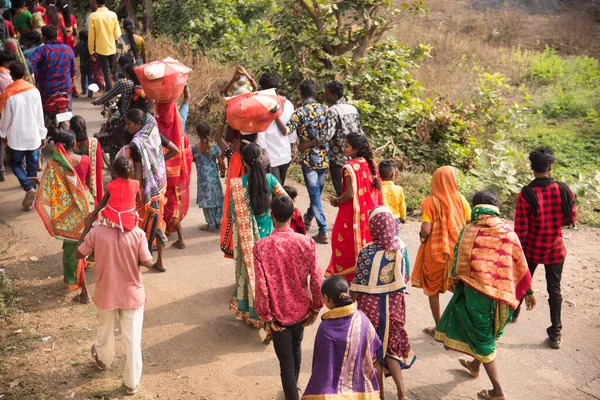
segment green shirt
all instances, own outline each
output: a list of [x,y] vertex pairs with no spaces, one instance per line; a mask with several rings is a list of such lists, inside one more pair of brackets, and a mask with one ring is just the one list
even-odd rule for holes
[[28,30],[30,29],[31,25],[32,15],[28,10],[24,10],[19,16],[14,16],[13,18],[13,22],[14,26],[17,31]]

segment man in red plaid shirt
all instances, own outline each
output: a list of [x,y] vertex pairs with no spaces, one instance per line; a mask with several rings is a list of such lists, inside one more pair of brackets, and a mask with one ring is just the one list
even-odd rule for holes
[[[515,230],[522,244],[532,277],[538,264],[544,264],[545,268],[551,320],[552,325],[546,330],[550,340],[550,347],[557,349],[561,346],[561,307],[562,303],[561,284],[561,277],[566,254],[566,250],[562,233],[562,226],[572,226],[576,220],[576,212],[575,197],[566,184],[556,181],[551,177],[552,167],[555,157],[551,150],[544,148],[538,148],[531,153],[529,158],[535,179],[519,193],[516,207]],[[519,308],[513,315],[513,323],[518,318]]]

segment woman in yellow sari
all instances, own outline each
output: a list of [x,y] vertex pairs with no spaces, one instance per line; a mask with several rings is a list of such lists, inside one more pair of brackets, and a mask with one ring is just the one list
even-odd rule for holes
[[[421,203],[422,217],[422,224],[420,234],[421,245],[418,251],[412,278],[412,286],[423,289],[424,293],[428,296],[431,310],[436,326],[441,317],[439,294],[444,292],[448,289],[450,282],[449,275],[454,255],[454,248],[461,230],[470,219],[470,207],[464,196],[459,193],[454,169],[449,166],[440,167],[432,176],[431,195]],[[428,334],[433,335],[436,327],[430,327],[423,330]]]

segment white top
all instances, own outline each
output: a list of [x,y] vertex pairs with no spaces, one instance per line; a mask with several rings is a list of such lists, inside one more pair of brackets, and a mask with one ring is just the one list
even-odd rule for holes
[[[295,143],[298,138],[296,132],[286,136],[281,133],[275,120],[272,123],[266,131],[258,133],[257,142],[263,150],[264,149],[270,161],[272,167],[276,167],[291,162],[292,156],[291,143]],[[288,122],[295,111],[293,104],[287,98],[284,105],[284,110],[280,118],[285,126]]]
[[8,137],[8,147],[15,150],[24,151],[36,150],[40,148],[42,140],[46,138],[47,130],[45,127],[41,96],[38,89],[32,89],[21,93],[13,95],[6,101],[0,120],[0,137],[4,138]]

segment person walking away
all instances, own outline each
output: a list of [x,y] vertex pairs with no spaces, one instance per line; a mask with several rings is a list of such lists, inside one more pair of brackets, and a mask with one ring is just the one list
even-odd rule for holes
[[[13,83],[13,79],[8,68],[9,64],[14,61],[14,57],[10,53],[6,51],[2,51],[0,54],[0,95],[9,86]],[[4,161],[6,154],[6,144],[4,140],[0,140],[0,182],[5,182],[5,168]]]
[[32,16],[31,12],[27,8],[24,0],[11,0],[11,8],[7,10],[3,13],[3,17],[5,21],[10,21],[14,28],[17,33],[22,34],[32,29]]
[[[47,131],[44,125],[43,111],[40,93],[37,88],[25,80],[25,65],[16,61],[9,65],[10,74],[14,82],[5,89],[0,96],[0,108],[1,112],[0,125],[0,139],[10,150],[10,165],[21,186],[26,193],[22,205],[27,210],[31,210],[36,194],[36,186],[39,155],[39,149],[45,147]],[[25,158],[27,171],[22,167]]]
[[[117,155],[128,155],[134,163],[134,177],[140,184],[142,195],[141,203],[137,203],[137,210],[140,220],[139,227],[143,229],[146,234],[149,249],[156,242],[158,257],[152,268],[162,272],[166,271],[163,258],[164,248],[167,241],[163,217],[167,179],[167,172],[165,162],[179,153],[176,146],[159,133],[156,121],[153,116],[138,109],[131,109],[125,116],[126,129],[134,136],[129,145]],[[167,149],[166,155],[163,149]]]
[[311,376],[301,400],[320,400],[324,398],[334,400],[354,399],[375,400],[380,399],[380,390],[373,361],[373,356],[378,350],[382,344],[373,326],[365,314],[357,308],[350,296],[348,282],[340,276],[332,276],[324,280],[321,290],[324,302],[329,311],[322,315],[322,321],[318,329],[314,346]]
[[97,138],[90,138],[87,133],[86,122],[84,118],[76,115],[77,116],[72,117],[69,124],[76,137],[75,154],[84,155],[88,156],[90,159],[92,174],[92,178],[89,186],[88,186],[91,193],[94,198],[94,203],[97,204],[103,197],[103,174],[102,176],[103,166],[102,149]]
[[142,88],[133,66],[134,65],[128,64],[124,66],[125,76],[116,83],[111,89],[106,92],[99,98],[93,101],[92,100],[92,105],[105,105],[120,95],[117,104],[121,116],[125,116],[128,111],[133,108],[132,105],[134,100],[135,90],[137,88]]
[[76,64],[74,52],[70,47],[57,41],[57,31],[55,27],[51,25],[47,25],[42,28],[42,35],[45,41],[45,44],[36,49],[31,58],[31,63],[36,79],[36,84],[40,90],[43,102],[56,93],[67,93],[71,95],[73,79],[76,73]]
[[[562,329],[561,310],[562,303],[561,282],[563,268],[567,253],[562,232],[562,226],[571,226],[575,224],[577,215],[575,197],[567,185],[552,178],[552,166],[555,160],[553,152],[547,148],[539,148],[530,153],[529,158],[535,179],[518,194],[515,221],[515,230],[522,244],[531,276],[535,273],[538,264],[545,264],[547,289],[549,296],[549,302],[551,325],[546,331],[549,338],[550,348],[559,349],[562,341],[561,333]],[[515,321],[519,314],[518,308],[513,316]]]
[[321,271],[318,264],[315,242],[309,237],[295,233],[289,226],[295,209],[293,201],[287,196],[281,196],[274,199],[271,205],[271,215],[275,229],[271,235],[256,242],[253,249],[256,278],[256,312],[266,322],[272,333],[274,350],[279,360],[281,380],[286,400],[294,400],[299,399],[297,385],[300,371],[304,328],[311,325],[315,322],[323,303],[320,291],[321,281]]
[[29,6],[29,10],[32,14],[32,19],[31,21],[32,29],[36,31],[41,35],[41,28],[46,25],[44,20],[45,8],[40,5],[38,1],[32,1]]
[[65,44],[72,48],[75,46],[78,33],[78,29],[76,17],[73,15],[71,7],[68,0],[58,0],[57,7],[62,15],[65,26]]
[[[284,105],[284,110],[281,116],[271,123],[269,127],[266,131],[258,133],[258,137],[257,142],[261,147],[268,157],[271,163],[271,173],[277,178],[281,185],[285,185],[287,173],[292,157],[292,150],[291,145],[297,142],[298,138],[295,132],[289,135],[285,135],[287,130],[286,125],[290,119],[295,110],[293,104],[286,98]],[[266,72],[259,78],[259,86],[260,90],[278,89],[281,83],[281,79],[278,74],[270,72]]]
[[192,146],[193,161],[196,165],[197,175],[197,204],[203,211],[206,223],[207,224],[200,227],[202,231],[214,233],[218,232],[221,225],[224,198],[223,191],[219,177],[219,170],[224,171],[225,167],[224,162],[221,157],[221,151],[218,145],[210,141],[211,131],[210,125],[206,122],[199,122],[196,126],[196,132],[201,141],[197,144]]
[[[128,54],[133,58],[135,66],[139,66],[147,62],[146,51],[144,39],[142,36],[135,34],[135,21],[130,18],[126,18],[123,22],[123,28],[125,32],[121,35],[117,41],[117,57],[119,57]],[[122,72],[118,64],[117,66],[116,73],[117,79]]]
[[145,298],[145,292],[139,264],[150,269],[152,265],[152,257],[148,249],[145,232],[138,227],[126,231],[101,225],[92,227],[93,218],[90,214],[85,221],[85,230],[79,242],[76,253],[77,258],[82,259],[94,252],[96,265],[94,302],[97,310],[98,326],[96,339],[90,350],[97,368],[104,371],[111,367],[114,357],[115,330],[114,323],[116,313],[119,317],[120,332],[124,347],[125,359],[123,374],[123,381],[127,395],[133,395],[137,393],[142,373],[143,362],[141,346]]
[[240,178],[231,179],[231,212],[236,284],[229,308],[238,318],[257,328],[264,327],[264,322],[255,311],[255,268],[252,250],[255,242],[270,235],[273,230],[273,223],[269,211],[272,197],[286,195],[281,186],[273,175],[267,174],[262,163],[262,151],[259,145],[255,143],[250,143],[243,149],[242,156],[247,173]]
[[357,133],[347,136],[344,145],[344,151],[349,160],[344,166],[343,194],[338,197],[329,196],[331,206],[339,208],[332,232],[332,255],[325,276],[338,275],[342,276],[351,283],[355,275],[357,257],[361,248],[371,241],[368,225],[368,214],[377,206],[382,205],[381,186],[369,141],[364,135]]
[[109,10],[106,6],[106,0],[95,0],[98,7],[96,11],[90,14],[88,32],[88,47],[92,60],[96,58],[99,60],[102,70],[107,92],[112,88],[112,83],[111,72],[115,64],[116,52],[116,41],[121,35],[121,31],[116,13]]
[[359,132],[362,133],[359,115],[357,110],[353,105],[347,104],[343,97],[345,88],[341,81],[334,80],[327,83],[325,91],[325,98],[328,103],[333,104],[328,108],[327,121],[322,135],[319,139],[320,144],[329,143],[330,167],[331,178],[336,192],[336,196],[341,196],[343,192],[342,185],[343,180],[342,169],[348,159],[344,154],[344,142],[348,135]]
[[76,57],[78,56],[80,60],[80,67],[81,83],[82,93],[87,93],[88,98],[93,98],[93,92],[89,90],[89,86],[93,83],[93,75],[91,71],[90,60],[90,56],[88,46],[88,34],[86,30],[82,30],[79,34],[79,39],[78,43],[74,46],[74,53]]
[[[441,314],[439,295],[449,289],[451,283],[449,275],[454,257],[454,250],[460,231],[471,218],[471,209],[466,199],[459,192],[456,180],[456,173],[453,167],[445,166],[435,171],[432,178],[431,189],[431,195],[421,203],[422,220],[421,229],[419,234],[421,243],[416,257],[415,266],[412,276],[412,286],[423,289],[424,294],[428,296],[430,307],[435,324],[439,322]],[[424,328],[424,332],[432,336],[435,334],[435,327]]]
[[109,227],[118,228],[122,231],[130,231],[138,226],[138,215],[136,211],[136,204],[140,202],[141,198],[140,193],[140,182],[133,178],[134,172],[134,167],[132,162],[127,156],[119,156],[115,160],[112,166],[112,173],[113,179],[107,185],[105,195],[96,207],[92,213],[94,218],[98,217],[94,225],[104,225]]
[[52,157],[48,162],[40,180],[40,187],[35,200],[35,208],[50,235],[63,241],[63,266],[64,282],[69,290],[74,291],[81,288],[81,292],[72,299],[82,304],[89,304],[89,296],[85,276],[85,262],[76,258],[76,247],[84,229],[84,219],[93,210],[93,199],[81,177],[86,178],[85,165],[81,163],[74,167],[72,160],[77,160],[72,150],[76,138],[71,133],[60,131],[56,136],[55,141],[56,145]]
[[399,225],[406,223],[406,206],[404,192],[402,187],[395,184],[395,180],[396,168],[392,160],[384,160],[379,163],[378,168],[382,183],[382,192],[383,204],[391,210]]
[[[291,229],[295,232],[306,236],[306,230],[300,210],[294,205],[294,213],[291,220],[290,225]],[[296,189],[291,186],[283,186],[284,191],[285,191],[295,204],[298,193]]]
[[499,217],[499,203],[496,194],[488,190],[482,190],[473,195],[473,220],[461,231],[456,247],[456,258],[452,261],[451,277],[454,281],[454,293],[443,314],[436,328],[435,339],[443,343],[445,348],[455,350],[474,357],[474,360],[459,359],[460,365],[467,370],[472,377],[477,378],[482,364],[493,386],[493,390],[483,390],[478,393],[478,398],[492,400],[507,400],[499,381],[498,367],[495,359],[497,354],[496,342],[503,334],[504,328],[524,295],[528,310],[533,309],[537,303],[531,289],[531,277],[519,239],[508,223]]
[[36,30],[30,30],[21,34],[21,42],[24,48],[23,53],[25,58],[29,61],[32,55],[38,47],[42,46],[42,38],[41,33]]
[[66,31],[66,27],[63,15],[60,11],[56,6],[56,0],[46,0],[45,2],[46,6],[44,10],[43,19],[46,26],[54,26],[57,30],[57,41],[62,44],[65,44],[67,35]]
[[318,234],[312,237],[316,243],[328,244],[329,240],[326,220],[321,201],[321,197],[325,183],[327,170],[329,166],[328,144],[316,145],[318,137],[322,135],[326,121],[327,107],[316,101],[317,91],[317,84],[311,80],[306,80],[300,83],[299,91],[303,102],[303,106],[295,110],[287,125],[287,133],[291,135],[296,134],[299,140],[298,149],[304,180],[310,199],[310,205],[304,217],[304,223],[307,229],[312,225],[312,221],[316,219],[318,227]]
[[[402,376],[402,370],[410,368],[414,364],[416,357],[411,349],[405,328],[406,318],[405,292],[410,273],[410,264],[406,245],[397,236],[397,222],[389,208],[380,205],[369,214],[369,227],[373,241],[362,248],[357,256],[357,272],[351,285],[352,298],[357,302],[357,306],[369,319],[383,344],[377,352],[377,367],[379,387],[384,388],[384,376],[391,375],[397,387],[398,399],[403,400],[408,399]],[[381,399],[385,398],[382,390]],[[379,279],[369,279],[374,276]]]

